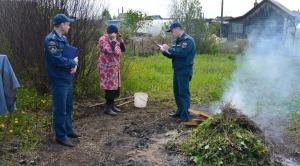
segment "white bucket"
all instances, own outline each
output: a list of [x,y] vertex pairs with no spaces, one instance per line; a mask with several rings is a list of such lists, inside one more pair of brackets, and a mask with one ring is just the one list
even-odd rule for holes
[[134,106],[140,108],[145,108],[147,104],[148,96],[148,94],[142,92],[138,92],[134,94]]

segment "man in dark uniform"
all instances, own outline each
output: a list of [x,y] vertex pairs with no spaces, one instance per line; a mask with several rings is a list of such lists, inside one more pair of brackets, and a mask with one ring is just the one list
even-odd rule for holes
[[168,31],[166,32],[170,32],[175,40],[174,46],[170,47],[164,43],[160,50],[168,58],[172,59],[172,63],[174,72],[173,81],[173,89],[175,97],[177,108],[177,112],[170,114],[170,116],[176,118],[180,118],[184,122],[191,120],[191,116],[188,111],[190,107],[190,100],[189,83],[192,78],[194,59],[196,51],[194,40],[192,37],[185,33],[180,23],[176,22],[172,23]]
[[47,35],[44,42],[45,52],[45,57],[48,74],[51,84],[52,99],[53,119],[53,123],[56,136],[56,142],[61,145],[71,147],[75,146],[70,142],[69,138],[78,138],[79,136],[74,130],[72,124],[72,110],[73,102],[72,98],[73,94],[72,83],[74,75],[76,72],[78,64],[78,56],[73,59],[68,56],[65,55],[66,48],[70,46],[64,34],[67,34],[70,28],[70,23],[75,21],[63,14],[57,14],[53,19],[54,30]]

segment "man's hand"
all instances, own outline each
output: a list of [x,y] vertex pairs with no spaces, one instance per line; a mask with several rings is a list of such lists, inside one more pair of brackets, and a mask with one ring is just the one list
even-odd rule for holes
[[77,70],[77,66],[75,66],[75,67],[71,69],[70,73],[73,74],[75,74]]
[[160,48],[161,53],[162,52],[165,52],[170,48],[167,44],[163,44]]
[[77,65],[73,68],[72,68],[70,72],[71,74],[75,74],[77,70],[78,61],[78,57],[76,57],[73,59]]
[[78,57],[76,57],[72,60],[74,60],[77,65],[78,65]]
[[170,48],[167,44],[163,44],[163,48],[166,50],[168,50]]
[[162,47],[160,47],[160,51],[163,52],[165,52],[165,49]]

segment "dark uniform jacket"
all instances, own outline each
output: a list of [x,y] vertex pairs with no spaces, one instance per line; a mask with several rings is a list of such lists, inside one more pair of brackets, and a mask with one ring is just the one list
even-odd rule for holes
[[73,79],[73,74],[69,73],[71,72],[69,71],[77,65],[75,61],[66,57],[63,56],[63,52],[65,47],[68,46],[68,42],[66,38],[63,36],[59,36],[55,31],[51,31],[46,37],[44,42],[46,61],[46,65],[48,72],[49,77],[52,84],[60,84],[62,85],[67,84],[71,84]]
[[182,36],[176,39],[174,44],[170,49],[169,47],[168,51],[163,53],[167,57],[172,59],[172,63],[174,71],[177,72],[186,72],[192,74],[192,68],[194,63],[194,59],[196,52],[196,50],[194,40],[192,37],[185,33],[183,33]]

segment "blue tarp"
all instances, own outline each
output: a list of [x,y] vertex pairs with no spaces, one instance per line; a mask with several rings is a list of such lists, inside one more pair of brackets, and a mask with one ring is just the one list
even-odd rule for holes
[[16,96],[17,88],[21,86],[20,85],[17,79],[10,63],[6,55],[4,55],[0,54],[0,115],[3,115],[9,113],[7,112],[11,112],[16,111]]

